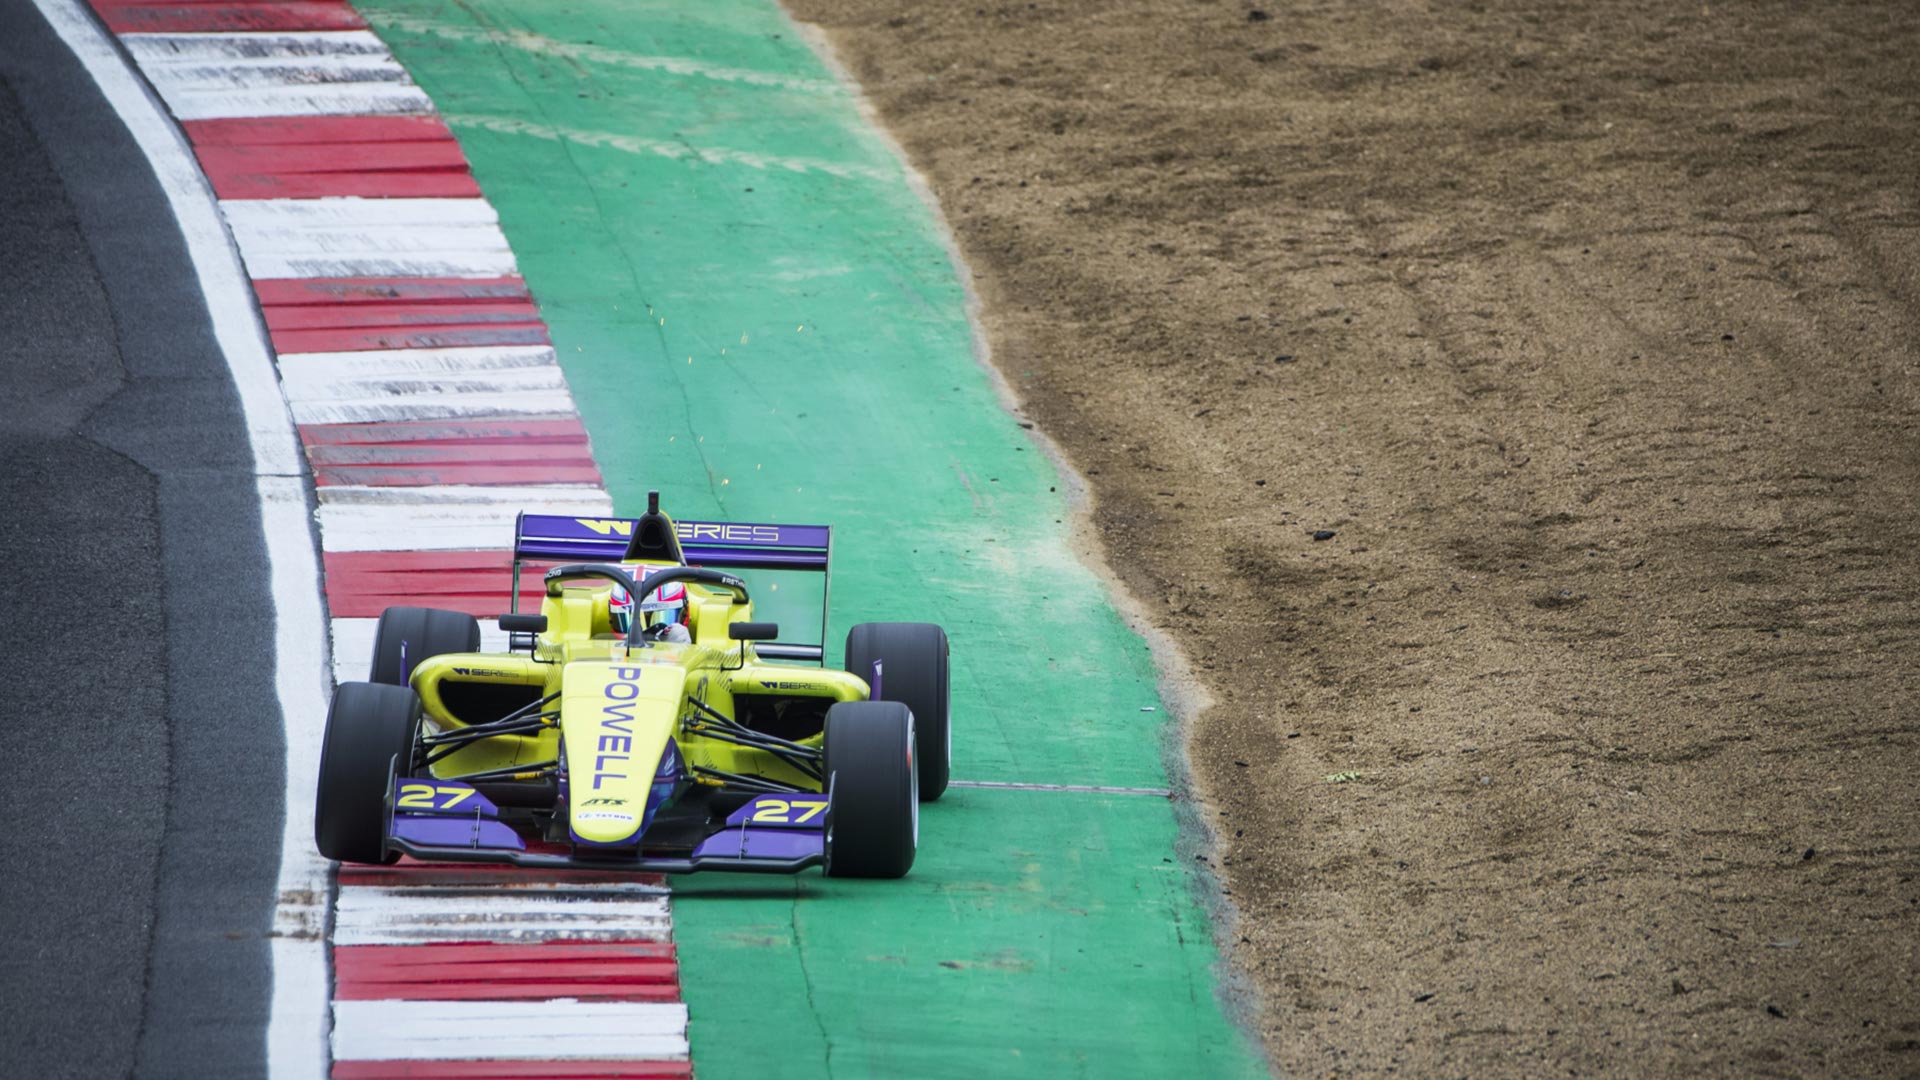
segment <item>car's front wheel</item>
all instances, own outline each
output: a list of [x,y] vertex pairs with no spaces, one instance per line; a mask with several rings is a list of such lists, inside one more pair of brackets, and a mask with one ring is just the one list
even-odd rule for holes
[[830,794],[826,832],[826,874],[837,877],[899,878],[910,870],[917,850],[919,793],[914,715],[898,702],[840,702],[829,708],[825,723],[825,762]]
[[386,799],[394,775],[409,776],[423,711],[419,698],[409,687],[350,682],[338,685],[329,711],[321,753],[315,808],[315,837],[318,850],[327,858],[348,862],[385,863],[397,862],[398,854],[389,855],[385,847],[388,809]]
[[482,640],[477,618],[461,612],[413,607],[390,607],[384,610],[377,623],[369,682],[397,686],[409,686],[412,671],[423,661],[437,655],[478,652]]

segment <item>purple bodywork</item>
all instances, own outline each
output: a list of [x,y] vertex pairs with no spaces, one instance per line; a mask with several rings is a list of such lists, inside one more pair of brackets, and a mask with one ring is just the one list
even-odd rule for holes
[[[681,521],[674,523],[682,551],[690,565],[753,569],[826,570],[831,530],[828,526],[758,523]],[[612,518],[584,518],[522,513],[518,521],[514,554],[516,559],[556,559],[617,562],[623,557],[636,519]]]
[[729,815],[725,829],[704,841],[694,852],[694,857],[721,855],[738,857],[790,859],[823,854],[828,802],[826,795],[759,795]]
[[[636,846],[621,846],[624,856],[637,869],[686,873],[706,868],[788,873],[821,864],[825,857],[827,804],[825,795],[797,794],[789,796],[759,795],[729,816],[726,826],[700,843],[690,856],[682,859],[643,855]],[[431,788],[439,802],[456,802],[460,809],[396,809],[389,837],[398,848],[423,859],[507,863],[524,866],[558,868],[581,865],[575,857],[591,847],[575,837],[576,856],[529,853],[525,840],[512,828],[496,819],[494,806],[466,785],[445,781],[402,781],[417,788]],[[591,863],[588,867],[601,870],[615,863]],[[463,789],[471,793],[454,800]]]
[[498,807],[470,785],[452,781],[408,779],[397,782],[391,836],[417,844],[444,847],[487,848],[525,851],[525,843],[515,830],[498,820]]
[[396,815],[393,831],[395,837],[417,844],[442,847],[494,848],[512,850],[525,850],[525,842],[512,828],[496,820],[479,817],[428,816],[403,813]]
[[824,848],[824,833],[817,829],[805,830],[757,827],[727,828],[708,838],[693,853],[693,859],[717,856],[790,860],[808,856],[822,856]]
[[807,829],[818,831],[824,829],[828,798],[823,794],[796,794],[792,795],[758,795],[731,813],[725,823],[729,827],[750,825],[756,828]]

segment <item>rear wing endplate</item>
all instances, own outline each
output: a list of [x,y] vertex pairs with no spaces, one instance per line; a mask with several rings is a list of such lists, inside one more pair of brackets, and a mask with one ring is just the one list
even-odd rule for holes
[[[762,523],[675,521],[675,531],[688,565],[717,569],[746,570],[817,571],[823,575],[820,645],[767,642],[757,645],[755,652],[770,659],[810,660],[823,663],[829,604],[831,536],[830,526]],[[520,566],[527,561],[596,562],[617,563],[622,561],[638,519],[577,517],[522,513],[517,516],[513,560],[513,611],[518,611]]]

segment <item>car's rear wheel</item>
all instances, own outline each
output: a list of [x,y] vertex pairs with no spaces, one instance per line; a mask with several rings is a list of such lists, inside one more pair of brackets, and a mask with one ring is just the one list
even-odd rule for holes
[[951,753],[949,651],[947,636],[939,625],[922,623],[865,623],[851,628],[846,643],[846,670],[867,680],[874,689],[873,699],[902,703],[912,711],[918,738],[917,754],[920,770],[920,800],[936,801],[949,785]]
[[408,686],[413,670],[424,660],[437,655],[478,652],[481,639],[478,619],[462,612],[412,607],[388,607],[381,615],[377,624],[369,681],[385,685]]
[[913,864],[918,842],[918,758],[914,747],[915,717],[903,704],[895,702],[841,702],[830,707],[825,722],[825,768],[829,779],[830,801],[826,831],[826,874],[837,877],[897,878],[905,875]]
[[315,806],[315,839],[320,852],[328,858],[347,862],[386,863],[397,861],[399,855],[386,853],[387,795],[394,775],[409,776],[421,720],[421,699],[408,687],[349,682],[339,685],[334,695],[323,738]]

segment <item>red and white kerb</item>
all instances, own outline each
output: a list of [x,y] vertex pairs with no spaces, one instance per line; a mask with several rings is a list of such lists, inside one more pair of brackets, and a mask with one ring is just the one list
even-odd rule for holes
[[[424,93],[345,0],[90,0],[180,125],[213,189],[253,285],[276,354],[280,383],[313,472],[337,678],[364,679],[374,620],[387,604],[420,603],[490,616],[506,609],[507,543],[519,510],[606,518],[613,512],[550,340],[491,207],[481,196],[457,142]],[[628,878],[402,865],[390,869],[342,868],[333,923],[332,1077],[359,1080],[432,1077],[660,1078],[691,1074],[665,883]],[[504,648],[504,638],[483,622],[484,647]]]

